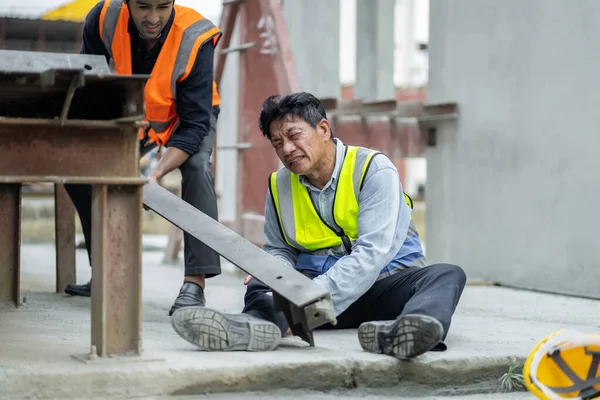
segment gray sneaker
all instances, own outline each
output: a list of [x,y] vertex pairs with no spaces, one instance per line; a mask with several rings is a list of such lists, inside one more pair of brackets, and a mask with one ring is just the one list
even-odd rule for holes
[[178,309],[173,314],[171,320],[174,329],[180,337],[204,351],[269,351],[274,349],[281,339],[281,333],[278,326],[268,321],[253,317],[247,314],[228,314],[204,307],[193,306]]
[[442,324],[435,318],[423,315],[407,315],[392,321],[376,321],[366,322],[360,325],[358,329],[358,339],[363,349],[370,352],[387,354],[402,359],[407,359],[415,357],[424,353],[432,349],[441,341],[444,330]]

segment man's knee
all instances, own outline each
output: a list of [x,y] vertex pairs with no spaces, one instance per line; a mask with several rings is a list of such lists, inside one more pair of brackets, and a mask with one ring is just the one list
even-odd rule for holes
[[201,150],[189,157],[183,165],[182,169],[193,173],[194,175],[208,173],[206,172],[211,172],[211,153]]
[[462,289],[466,284],[467,277],[465,272],[460,266],[452,264],[445,263],[441,263],[430,266],[435,268],[438,277],[443,279],[450,280],[455,283]]
[[254,277],[248,282],[244,299],[245,304],[252,303],[261,303],[261,306],[265,306],[266,303],[273,304],[272,297],[267,295],[267,293],[273,291],[268,287]]

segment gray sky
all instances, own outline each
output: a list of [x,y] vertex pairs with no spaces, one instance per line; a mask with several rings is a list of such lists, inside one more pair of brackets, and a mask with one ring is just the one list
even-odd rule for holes
[[[39,16],[48,11],[71,2],[68,0],[0,0],[0,15],[6,15],[24,17],[30,17],[34,18]],[[218,19],[220,16],[222,0],[176,0],[178,4],[194,8],[206,17],[210,19]]]

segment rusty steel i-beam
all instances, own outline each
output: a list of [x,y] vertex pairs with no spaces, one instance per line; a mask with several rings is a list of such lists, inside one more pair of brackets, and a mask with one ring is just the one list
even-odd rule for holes
[[62,291],[65,285],[74,282],[75,276],[73,231],[75,214],[62,185],[75,184],[90,185],[92,209],[92,254],[91,343],[98,356],[141,353],[141,251],[142,187],[148,180],[140,178],[138,130],[143,120],[143,90],[147,76],[112,76],[102,56],[74,55],[0,50],[0,147],[3,153],[0,162],[0,300],[13,302],[17,308],[21,304],[19,274],[21,188],[24,183],[47,182],[56,184],[57,290]]

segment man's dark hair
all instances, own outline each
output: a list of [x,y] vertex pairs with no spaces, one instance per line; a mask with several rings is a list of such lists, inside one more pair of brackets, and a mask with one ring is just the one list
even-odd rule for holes
[[[264,102],[259,118],[259,127],[265,137],[271,140],[270,126],[272,122],[278,121],[287,116],[301,118],[315,129],[317,125],[322,119],[327,119],[325,108],[318,98],[307,92],[299,92],[286,95],[282,97],[275,95],[268,97]],[[333,139],[333,131],[331,131],[331,139]]]

